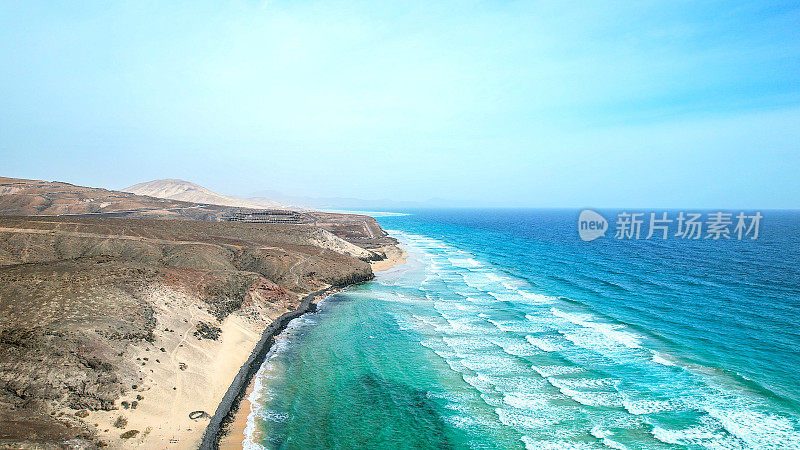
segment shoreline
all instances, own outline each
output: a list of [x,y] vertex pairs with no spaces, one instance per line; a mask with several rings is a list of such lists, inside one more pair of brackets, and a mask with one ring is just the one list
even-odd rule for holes
[[405,264],[409,255],[404,249],[397,244],[381,247],[379,250],[383,251],[387,258],[379,261],[374,261],[370,263],[373,272],[378,272],[385,271],[397,266]]
[[[245,387],[240,392],[237,404],[229,411],[227,420],[217,431],[218,435],[215,442],[216,447],[200,447],[201,449],[208,448],[217,448],[226,450],[241,449],[243,441],[247,438],[246,433],[247,422],[252,406],[249,397],[254,389],[255,374],[263,363],[272,345],[270,344],[263,355]],[[373,272],[381,272],[406,263],[409,254],[397,244],[380,248],[387,255],[384,260],[370,262]],[[294,317],[286,322],[271,338],[274,343],[274,337],[281,333]],[[313,312],[313,308],[295,316],[299,317],[308,312]],[[326,297],[335,293],[330,291]]]
[[209,450],[218,448],[228,425],[233,421],[240,406],[241,401],[252,383],[252,379],[260,367],[266,355],[274,342],[274,338],[283,331],[290,321],[308,312],[313,312],[316,308],[315,301],[318,297],[330,295],[341,289],[341,287],[329,286],[309,294],[304,297],[297,309],[285,313],[279,317],[267,327],[245,363],[241,367],[219,404],[204,432],[199,448]]

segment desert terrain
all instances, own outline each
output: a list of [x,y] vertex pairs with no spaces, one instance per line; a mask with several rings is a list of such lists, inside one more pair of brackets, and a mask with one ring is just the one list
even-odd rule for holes
[[297,308],[302,298],[313,291],[367,281],[389,261],[399,262],[402,253],[371,217],[314,213],[317,223],[291,224],[220,222],[225,206],[201,205],[58,183],[1,178],[0,185],[0,258],[0,448],[129,448],[196,448],[218,404],[264,331],[278,317]]

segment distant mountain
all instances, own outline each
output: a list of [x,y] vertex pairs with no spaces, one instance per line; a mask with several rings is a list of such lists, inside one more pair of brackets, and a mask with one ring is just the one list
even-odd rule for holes
[[122,191],[146,196],[199,203],[259,209],[267,208],[288,209],[284,204],[265,198],[260,198],[256,200],[247,200],[216,193],[204,187],[188,181],[177,179],[161,179],[138,184],[124,189]]

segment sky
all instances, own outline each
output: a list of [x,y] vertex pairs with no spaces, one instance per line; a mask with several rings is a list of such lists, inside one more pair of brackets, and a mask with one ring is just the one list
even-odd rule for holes
[[492,2],[196,1],[135,1],[115,2],[0,1],[0,176],[67,181],[75,184],[118,189],[153,179],[181,177],[225,194],[245,196],[265,189],[298,196],[426,201],[432,198],[456,206],[554,207],[800,208],[800,4],[793,2],[739,1],[496,1]]

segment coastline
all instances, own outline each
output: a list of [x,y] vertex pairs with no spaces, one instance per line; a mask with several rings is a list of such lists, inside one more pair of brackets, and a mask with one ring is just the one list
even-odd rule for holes
[[386,256],[384,260],[370,262],[371,267],[374,272],[386,271],[396,266],[405,264],[409,255],[403,248],[396,244],[381,247],[378,250],[382,251]]
[[[304,303],[309,291],[367,281],[393,264],[398,251],[390,248],[395,243],[371,216],[314,212],[314,224],[255,222],[236,223],[223,220],[230,208],[161,199],[64,183],[0,177],[0,200],[5,206],[0,217],[0,240],[4,241],[0,263],[0,305],[4,335],[0,343],[0,389],[11,394],[0,401],[0,447],[95,445],[101,447],[197,448],[222,400],[228,403],[228,417],[252,376],[242,365],[270,347],[268,329],[277,333],[287,319],[313,309],[313,298]],[[56,200],[42,205],[35,200],[43,195]],[[231,381],[241,384],[230,401]]]
[[269,325],[262,334],[261,338],[251,352],[250,356],[240,369],[219,404],[209,423],[206,427],[199,448],[204,449],[212,449],[219,448],[221,438],[225,432],[226,425],[233,420],[240,405],[240,400],[245,396],[253,377],[262,363],[264,358],[274,342],[274,338],[281,332],[291,320],[315,309],[315,302],[320,296],[324,297],[338,291],[341,287],[328,286],[305,296],[297,309],[283,314]]
[[[232,408],[224,425],[217,430],[218,436],[216,442],[217,448],[224,450],[242,449],[242,444],[246,437],[246,430],[248,418],[252,407],[249,397],[254,389],[255,371],[242,391],[239,396],[238,404]],[[379,248],[386,256],[384,260],[370,262],[373,272],[381,272],[406,263],[408,256],[407,252],[398,245],[392,245]],[[258,362],[254,370],[257,372],[271,347],[271,343]],[[288,321],[278,331],[273,334],[272,339],[283,331]],[[326,296],[331,295],[336,292],[329,292]],[[214,447],[204,447],[200,448],[216,448]],[[295,317],[301,316],[304,312]],[[305,312],[314,312],[310,310]]]

